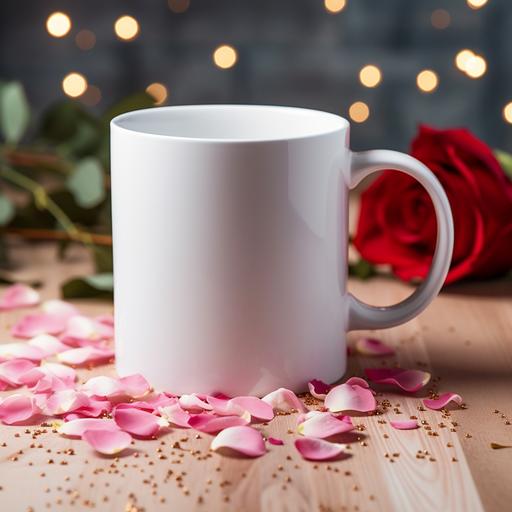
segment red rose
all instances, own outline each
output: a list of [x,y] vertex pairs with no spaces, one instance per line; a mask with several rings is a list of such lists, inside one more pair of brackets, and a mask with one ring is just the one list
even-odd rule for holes
[[[450,283],[466,277],[487,277],[499,275],[512,268],[512,183],[505,174],[489,147],[464,129],[439,130],[421,125],[419,133],[412,143],[412,155],[428,166],[441,182],[450,202],[455,225],[455,242],[452,263],[445,283]],[[390,264],[394,273],[402,279],[425,278],[431,262],[436,240],[436,224],[434,210],[428,195],[418,182],[403,173],[392,171],[386,171],[362,193],[358,224],[354,244],[364,259],[376,264]]]

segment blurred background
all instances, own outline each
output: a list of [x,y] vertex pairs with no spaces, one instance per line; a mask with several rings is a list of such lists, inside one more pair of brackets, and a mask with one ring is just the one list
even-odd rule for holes
[[0,79],[21,81],[37,118],[46,106],[66,96],[75,98],[94,111],[101,112],[125,96],[146,89],[158,103],[173,105],[197,103],[254,103],[290,105],[316,108],[340,114],[353,119],[352,140],[353,148],[385,147],[406,150],[420,121],[440,127],[465,126],[494,147],[512,146],[512,89],[512,70],[508,56],[512,55],[512,5],[509,0],[263,0],[73,0],[2,0],[0,8]]

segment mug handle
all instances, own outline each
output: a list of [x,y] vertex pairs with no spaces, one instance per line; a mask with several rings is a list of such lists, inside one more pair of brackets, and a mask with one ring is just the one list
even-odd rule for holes
[[348,304],[348,330],[389,328],[404,323],[416,316],[427,307],[441,289],[449,269],[453,249],[454,237],[453,219],[448,199],[440,183],[433,173],[422,163],[413,157],[399,152],[387,150],[372,150],[363,152],[351,152],[351,161],[348,184],[350,189],[354,188],[362,179],[375,172],[386,169],[391,169],[403,172],[418,180],[428,193],[433,203],[436,215],[437,225],[437,236],[436,247],[430,270],[426,278],[413,294],[398,304],[386,307],[376,307],[365,304],[350,294]]

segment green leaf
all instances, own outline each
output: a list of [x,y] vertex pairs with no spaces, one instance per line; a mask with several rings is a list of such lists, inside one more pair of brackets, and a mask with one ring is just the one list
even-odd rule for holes
[[22,85],[17,82],[12,82],[3,85],[0,90],[0,127],[7,142],[15,144],[21,139],[27,128],[30,118],[30,109]]
[[4,226],[8,224],[13,218],[15,214],[15,208],[11,200],[6,196],[0,193],[0,226]]
[[357,277],[364,280],[377,274],[375,267],[367,261],[361,258],[357,262],[349,264],[349,275]]
[[111,298],[113,295],[113,277],[112,273],[104,273],[80,278],[74,278],[69,280],[63,284],[61,289],[63,298],[67,299],[76,298],[87,298],[100,297]]
[[107,125],[112,118],[126,112],[146,108],[153,107],[155,103],[154,98],[145,92],[139,92],[125,98],[111,107],[103,116],[103,120]]
[[113,256],[112,247],[94,246],[93,249],[93,255],[95,264],[95,268],[98,273],[105,273],[112,272],[113,268]]
[[510,153],[497,149],[494,152],[494,153],[498,161],[509,178],[512,179],[512,156]]
[[41,135],[46,140],[55,143],[62,143],[67,141],[73,137],[79,129],[80,124],[85,122],[91,125],[95,124],[99,126],[99,122],[91,115],[77,102],[63,101],[54,104],[43,113],[40,129]]
[[84,208],[92,208],[100,204],[105,198],[105,192],[104,175],[103,170],[98,160],[92,157],[88,157],[79,162],[68,179],[67,186],[73,195],[78,205]]

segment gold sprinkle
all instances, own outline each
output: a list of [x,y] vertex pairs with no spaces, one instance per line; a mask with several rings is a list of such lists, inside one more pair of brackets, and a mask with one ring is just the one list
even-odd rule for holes
[[491,448],[497,450],[497,449],[512,448],[512,445],[503,445],[498,443],[492,442],[490,444]]

